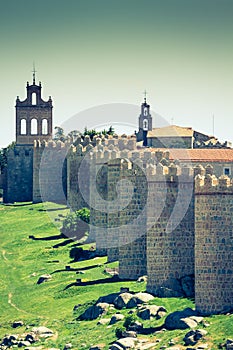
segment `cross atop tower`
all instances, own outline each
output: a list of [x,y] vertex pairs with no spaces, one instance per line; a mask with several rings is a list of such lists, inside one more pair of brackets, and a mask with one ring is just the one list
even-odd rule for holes
[[35,64],[33,61],[33,72],[32,70],[33,74],[33,85],[35,85],[35,76],[37,71],[35,69]]
[[146,101],[147,91],[145,90],[143,94],[144,94],[144,101],[146,104]]

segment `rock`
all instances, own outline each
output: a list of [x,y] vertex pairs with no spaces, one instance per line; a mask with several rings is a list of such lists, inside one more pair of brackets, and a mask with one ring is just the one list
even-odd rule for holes
[[97,303],[103,302],[104,303],[113,304],[115,299],[119,296],[120,293],[111,293],[111,294],[104,296],[100,297],[97,301]]
[[186,297],[194,297],[195,294],[194,287],[195,280],[193,275],[189,275],[181,278],[181,286],[183,290]]
[[100,319],[97,324],[98,325],[104,325],[109,323],[111,319],[109,318],[102,318],[104,319]]
[[38,339],[35,335],[34,333],[28,333],[25,337],[25,339],[23,340],[30,341],[28,342],[33,343],[37,341]]
[[154,299],[154,296],[148,293],[142,292],[138,292],[140,293],[136,293],[134,296],[134,298],[136,298],[139,304],[140,303],[148,303],[149,301]]
[[24,324],[24,322],[20,320],[18,321],[14,321],[12,325],[12,328],[22,327]]
[[177,311],[170,314],[166,317],[165,322],[165,328],[169,330],[180,329],[194,328],[197,326],[199,317],[194,317],[192,316],[196,316],[196,312],[192,309],[188,308],[182,311]]
[[131,324],[128,328],[130,331],[134,331],[139,332],[143,329],[143,324],[140,322],[136,320],[136,321]]
[[89,350],[103,350],[106,345],[107,344],[96,344],[98,345],[94,345],[89,348]]
[[233,348],[233,339],[227,339],[226,344],[225,345],[227,350],[232,350]]
[[139,317],[144,320],[148,320],[152,317],[154,317],[158,319],[165,315],[166,311],[166,310],[164,307],[155,305],[146,305],[139,308],[137,313],[138,317]]
[[127,331],[128,330],[122,332],[122,338],[130,337],[135,338],[137,338],[137,332],[135,331],[129,331],[131,330]]
[[184,340],[186,346],[191,345],[193,346],[194,345],[204,336],[207,334],[207,331],[198,329],[199,330],[192,330],[188,332],[185,336],[183,340]]
[[71,343],[67,343],[66,345],[65,343],[64,350],[72,349],[70,348],[72,348],[72,344]]
[[32,328],[32,332],[39,336],[40,337],[45,338],[50,337],[55,333],[52,330],[44,326],[39,326],[41,327],[34,327]]
[[115,307],[118,307],[116,308],[121,309],[125,307],[133,296],[131,293],[126,292],[124,293],[119,294],[117,298],[115,299],[113,303],[114,303]]
[[118,322],[123,320],[125,318],[124,315],[123,315],[119,313],[115,313],[117,314],[113,315],[109,323],[111,325],[112,325]]
[[119,345],[115,343],[111,345],[109,349],[110,350],[122,350],[123,348]]
[[140,276],[137,280],[137,282],[142,283],[143,282],[147,282],[147,275],[143,275],[145,276]]
[[119,349],[123,350],[121,349],[134,349],[135,347],[135,343],[136,345],[137,340],[136,338],[128,337],[124,338],[122,338],[117,340],[113,345],[117,345],[118,347],[119,348],[115,347],[115,348],[110,347],[111,350]]
[[52,277],[50,274],[43,274],[45,275],[41,275],[38,280],[37,283],[37,284],[41,284],[41,283],[49,281]]
[[182,297],[183,295],[184,294],[180,291],[178,291],[164,287],[159,287],[156,291],[156,296],[162,298],[178,297]]
[[18,343],[18,347],[26,347],[31,346],[31,343],[28,341],[21,341]]
[[78,319],[83,320],[92,320],[96,319],[101,315],[106,314],[107,311],[110,305],[107,303],[96,303],[98,304],[89,307],[84,313],[80,315]]

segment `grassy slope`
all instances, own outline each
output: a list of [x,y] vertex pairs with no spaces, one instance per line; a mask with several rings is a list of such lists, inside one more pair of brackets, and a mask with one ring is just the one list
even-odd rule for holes
[[[107,262],[105,257],[80,262],[72,263],[72,267],[79,268],[100,264],[99,266],[85,271],[84,275],[78,275],[73,271],[67,271],[55,272],[59,270],[64,270],[65,266],[70,263],[69,252],[70,248],[75,245],[75,241],[55,249],[53,245],[65,240],[48,241],[28,239],[29,234],[38,237],[48,237],[59,234],[57,230],[51,222],[46,212],[42,211],[43,204],[23,206],[0,206],[0,339],[7,333],[15,333],[10,326],[14,320],[24,320],[26,325],[45,325],[58,332],[57,338],[46,342],[46,346],[63,348],[65,343],[71,341],[75,349],[89,349],[91,344],[100,343],[108,344],[115,339],[115,329],[117,325],[110,328],[103,326],[97,326],[97,321],[78,322],[73,312],[74,304],[88,304],[102,295],[119,291],[121,286],[127,286],[134,291],[145,290],[145,284],[139,284],[135,282],[123,282],[89,285],[91,286],[73,286],[65,291],[65,287],[74,282],[78,276],[87,281],[96,280],[110,277],[103,273],[106,266],[116,266],[116,263],[102,265]],[[228,338],[233,337],[233,329],[232,316],[215,316],[206,319],[211,325],[208,329],[208,343],[215,349]],[[161,299],[154,302],[166,307],[169,312],[187,307],[193,307],[193,302],[185,299]],[[155,335],[162,340],[158,348],[173,338],[180,344],[186,331],[174,331]],[[36,283],[39,276],[45,273],[49,273],[53,276],[51,281],[38,285]],[[156,326],[162,324],[163,320],[145,322],[145,326]],[[65,209],[53,213],[55,216],[65,212]],[[16,332],[26,331],[24,326]],[[152,334],[151,339],[156,336]],[[110,314],[115,312],[111,310]],[[123,313],[127,313],[127,309]]]

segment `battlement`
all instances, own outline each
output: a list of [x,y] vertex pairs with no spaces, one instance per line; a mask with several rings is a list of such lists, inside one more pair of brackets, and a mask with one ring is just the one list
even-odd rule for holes
[[233,184],[232,179],[225,175],[223,175],[218,178],[214,175],[208,174],[204,176],[199,174],[195,177],[195,194],[209,194],[222,193],[226,193],[233,194]]

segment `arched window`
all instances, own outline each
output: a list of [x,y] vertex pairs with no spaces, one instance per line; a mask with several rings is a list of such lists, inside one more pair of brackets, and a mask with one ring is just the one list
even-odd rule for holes
[[145,119],[143,121],[143,130],[148,130],[148,121],[149,120]]
[[26,124],[26,119],[21,119],[20,124],[20,134],[22,135],[26,135],[27,131]]
[[31,121],[31,135],[37,135],[38,133],[38,124],[37,119],[33,118]]
[[47,119],[43,119],[42,122],[42,135],[47,135],[48,133],[48,123]]
[[36,105],[37,103],[37,96],[35,92],[33,93],[32,94],[32,105]]

